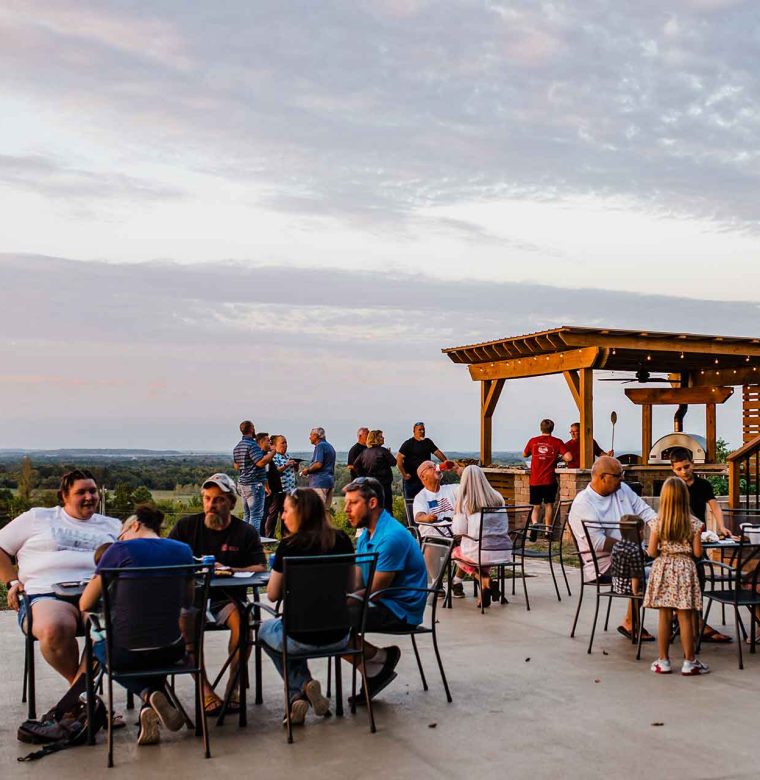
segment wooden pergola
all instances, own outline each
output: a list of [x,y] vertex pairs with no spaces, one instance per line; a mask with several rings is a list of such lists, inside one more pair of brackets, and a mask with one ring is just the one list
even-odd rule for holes
[[652,443],[652,404],[706,404],[707,461],[715,458],[715,405],[727,400],[736,385],[745,385],[744,442],[758,434],[757,402],[749,403],[746,398],[757,399],[756,387],[760,380],[760,339],[720,336],[563,326],[556,329],[441,350],[455,363],[467,365],[472,379],[481,383],[480,458],[484,466],[492,460],[492,418],[506,380],[563,373],[578,409],[581,427],[581,468],[590,468],[593,462],[593,374],[594,370],[663,373],[668,373],[671,385],[637,388],[626,393],[632,401],[642,406],[642,456],[646,459]]

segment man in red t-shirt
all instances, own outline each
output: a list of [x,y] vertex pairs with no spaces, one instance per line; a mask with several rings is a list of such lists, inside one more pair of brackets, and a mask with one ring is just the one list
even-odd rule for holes
[[[580,423],[573,423],[570,427],[570,440],[566,441],[565,445],[571,455],[571,460],[567,462],[567,468],[580,468]],[[614,456],[614,449],[607,452],[603,451],[597,442],[593,439],[593,454],[595,458],[605,454],[610,456]]]
[[[543,419],[540,424],[541,435],[530,439],[524,448],[523,457],[531,457],[530,476],[530,503],[533,507],[531,518],[533,524],[540,523],[541,505],[544,505],[544,523],[548,528],[552,523],[553,505],[556,499],[557,485],[555,470],[558,461],[562,459],[568,462],[572,457],[563,441],[551,435],[554,429],[554,422],[549,419]],[[534,531],[531,538],[535,538]]]

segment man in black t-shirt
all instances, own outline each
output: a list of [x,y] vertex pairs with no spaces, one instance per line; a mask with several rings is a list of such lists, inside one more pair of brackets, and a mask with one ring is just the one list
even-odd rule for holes
[[425,422],[415,422],[413,429],[413,437],[405,441],[401,446],[396,457],[397,466],[403,480],[404,499],[412,499],[419,493],[423,486],[417,475],[417,469],[424,462],[431,459],[432,454],[442,462],[446,460],[446,456],[433,441],[425,436]]
[[350,479],[352,480],[358,475],[355,470],[353,465],[355,460],[361,453],[367,449],[367,437],[369,433],[369,429],[366,427],[360,427],[357,431],[357,441],[349,450],[347,458],[347,465],[350,475]]
[[[266,570],[266,561],[259,534],[254,527],[231,514],[237,499],[237,490],[234,482],[227,474],[217,473],[208,478],[202,485],[201,494],[204,512],[181,518],[170,532],[169,537],[188,544],[196,557],[211,555],[215,556],[217,568],[222,567],[235,571],[262,572]],[[220,590],[215,588],[211,599],[210,610],[216,622],[230,629],[229,653],[237,647],[240,639],[241,619],[237,604],[242,597],[236,588]],[[222,702],[204,678],[204,706],[208,715],[218,714]],[[236,655],[230,664],[229,681],[235,678],[239,660]],[[228,712],[235,711],[235,702],[239,700],[233,691]]]
[[[686,484],[689,492],[691,513],[696,517],[706,526],[706,512],[708,505],[716,524],[717,532],[726,536],[731,537],[730,531],[725,527],[723,516],[712,487],[708,481],[694,474],[692,454],[690,450],[682,447],[677,447],[670,451],[671,467],[675,475],[681,478]],[[710,626],[706,625],[704,631],[703,642],[723,643],[730,643],[732,638],[719,632]]]

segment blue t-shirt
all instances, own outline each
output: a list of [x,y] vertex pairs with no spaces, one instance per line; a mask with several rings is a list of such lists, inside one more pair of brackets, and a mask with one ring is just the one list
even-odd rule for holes
[[[134,650],[181,644],[182,638],[179,622],[180,610],[187,605],[187,578],[174,570],[163,574],[149,575],[137,572],[128,579],[119,580],[118,588],[113,592],[112,615],[112,625],[114,646]],[[185,543],[163,538],[149,538],[117,541],[105,551],[96,569],[96,575],[103,569],[126,569],[140,567],[159,567],[193,565],[194,561],[191,548]]]
[[335,449],[326,440],[321,440],[315,447],[312,458],[311,463],[321,462],[322,466],[318,471],[310,472],[308,476],[309,487],[314,488],[329,489],[334,487],[334,473],[336,458]]
[[[373,535],[367,529],[356,539],[356,553],[371,552],[378,552],[377,572],[396,572],[391,587],[405,587],[427,588],[427,571],[424,559],[416,541],[409,531],[384,510],[378,519]],[[398,591],[382,597],[380,601],[398,617],[412,625],[417,625],[422,622],[427,595],[423,592],[408,592]],[[369,564],[359,563],[365,583],[369,575]]]

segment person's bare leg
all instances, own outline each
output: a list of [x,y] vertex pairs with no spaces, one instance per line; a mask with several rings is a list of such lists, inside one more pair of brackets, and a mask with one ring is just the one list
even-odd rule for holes
[[544,524],[548,527],[546,528],[551,528],[551,525],[553,517],[554,503],[544,503]]
[[[240,638],[242,621],[239,612],[236,608],[230,615],[226,622],[226,626],[230,629],[230,635],[228,647],[228,651],[231,655],[234,652],[228,671],[228,676],[227,691],[229,692],[232,681],[235,677],[240,664],[240,660],[239,655],[236,651]],[[245,662],[247,663],[252,648],[249,646],[246,651],[246,655]],[[239,690],[239,679],[235,686],[235,690]]]
[[536,524],[540,522],[541,505],[533,505],[531,516],[531,523]]
[[47,663],[67,680],[71,684],[77,677],[80,664],[78,644],[76,640],[79,612],[73,605],[62,601],[50,599],[41,599],[32,603],[33,633],[39,642],[42,654]]
[[681,642],[685,659],[693,662],[695,658],[694,649],[694,640],[693,619],[692,610],[682,610],[678,609],[677,616],[679,625]]
[[658,635],[657,639],[659,659],[669,659],[669,649],[672,619],[672,610],[667,608],[659,608]]

